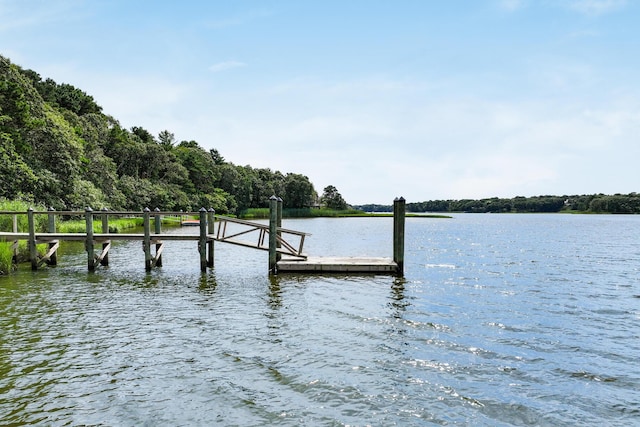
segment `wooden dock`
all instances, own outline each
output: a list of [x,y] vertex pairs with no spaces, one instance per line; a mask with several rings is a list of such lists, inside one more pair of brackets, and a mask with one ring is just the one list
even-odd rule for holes
[[[213,209],[207,210],[203,208],[197,212],[162,212],[157,209],[153,212],[146,208],[143,212],[94,211],[88,207],[85,211],[56,211],[52,210],[39,212],[30,209],[26,212],[11,212],[1,211],[0,215],[9,215],[13,217],[13,231],[0,231],[0,241],[11,242],[15,259],[19,241],[27,241],[32,270],[38,270],[42,265],[56,266],[58,261],[57,252],[62,241],[84,241],[87,254],[87,264],[89,271],[94,271],[98,266],[109,266],[109,253],[112,248],[111,241],[138,241],[142,243],[145,269],[149,272],[153,267],[162,267],[162,253],[167,242],[174,241],[193,241],[197,244],[202,272],[214,266],[214,242],[222,242],[272,252],[272,247],[267,245],[268,225],[216,215]],[[272,246],[276,255],[304,259],[303,248],[305,233],[278,227],[275,239],[277,245]],[[200,217],[195,225],[200,229],[198,234],[186,234],[162,233],[161,225],[163,217],[174,217],[184,215]],[[143,233],[109,233],[108,217],[142,217]],[[61,216],[84,217],[86,224],[84,233],[61,233],[56,231],[56,219]],[[35,216],[48,216],[47,231],[36,231]],[[26,216],[28,220],[28,231],[18,230],[17,216]],[[101,233],[94,232],[94,219],[100,220]],[[47,245],[47,251],[41,252],[37,245]]]
[[281,225],[281,203],[275,196],[270,199],[270,246],[269,269],[272,274],[285,273],[312,273],[316,274],[329,273],[352,274],[372,273],[377,274],[391,274],[403,276],[404,272],[404,245],[405,211],[405,199],[401,197],[394,200],[393,242],[393,258],[355,257],[311,257],[292,259],[282,259],[276,252],[279,243],[276,238]]
[[[19,240],[27,241],[32,270],[36,270],[45,264],[52,266],[57,265],[57,253],[61,241],[84,241],[86,250],[88,271],[93,271],[100,266],[108,266],[112,240],[138,241],[142,243],[145,269],[148,271],[155,267],[161,267],[164,244],[169,241],[197,241],[201,272],[214,267],[214,242],[224,242],[269,252],[269,272],[276,275],[280,272],[317,273],[370,273],[403,275],[404,243],[404,198],[394,200],[394,221],[393,258],[353,257],[321,257],[309,258],[303,251],[303,246],[308,233],[282,228],[282,200],[272,196],[270,200],[270,216],[269,225],[216,215],[214,210],[202,208],[197,212],[162,212],[158,209],[151,211],[147,208],[140,212],[117,212],[105,210],[97,211],[87,208],[83,211],[50,211],[37,212],[30,208],[27,212],[0,212],[0,215],[13,215],[13,231],[0,231],[0,241],[11,242],[16,257]],[[162,234],[161,225],[164,216],[169,217],[179,217],[184,226],[183,216],[190,217],[189,225],[198,226],[199,234]],[[143,233],[110,233],[108,219],[114,217],[142,217]],[[56,219],[60,216],[85,217],[85,233],[61,233],[56,231]],[[38,215],[47,217],[47,231],[36,230],[35,219]],[[27,215],[28,231],[18,230],[17,219],[21,215]],[[100,220],[100,233],[94,232],[94,219]],[[47,245],[47,250],[42,254],[37,245]],[[253,240],[246,239],[253,236]]]

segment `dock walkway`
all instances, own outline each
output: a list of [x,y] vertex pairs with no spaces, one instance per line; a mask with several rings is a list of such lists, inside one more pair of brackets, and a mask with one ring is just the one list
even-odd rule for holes
[[[157,209],[153,212],[146,208],[143,212],[117,212],[105,210],[97,211],[88,208],[84,211],[50,211],[37,212],[30,208],[27,212],[12,212],[0,211],[0,215],[13,215],[13,232],[0,231],[0,241],[13,242],[14,259],[17,253],[18,241],[27,240],[32,269],[36,270],[45,263],[50,266],[57,266],[57,252],[61,241],[84,241],[87,254],[88,271],[93,271],[99,265],[108,266],[112,240],[142,241],[146,271],[162,266],[162,253],[166,241],[197,241],[201,271],[214,266],[214,242],[228,243],[269,252],[269,272],[274,275],[280,272],[319,273],[366,273],[403,274],[404,240],[404,198],[394,200],[394,227],[393,258],[351,257],[308,257],[303,251],[303,245],[308,233],[282,228],[282,200],[274,197],[270,199],[270,217],[268,225],[234,218],[216,215],[214,210],[202,208],[197,212],[162,212]],[[179,216],[181,220],[184,215],[199,218],[188,223],[199,227],[199,234],[167,234],[161,232],[162,218]],[[144,233],[109,233],[108,219],[113,216],[142,217]],[[85,217],[85,233],[61,233],[56,231],[56,220],[57,216]],[[48,217],[47,232],[36,232],[35,218],[39,215]],[[18,230],[18,216],[27,215],[28,232]],[[94,232],[94,218],[101,221],[101,233]],[[38,247],[41,243],[49,246],[45,254],[40,253]],[[246,240],[252,235],[255,240]],[[151,227],[153,221],[155,233]]]

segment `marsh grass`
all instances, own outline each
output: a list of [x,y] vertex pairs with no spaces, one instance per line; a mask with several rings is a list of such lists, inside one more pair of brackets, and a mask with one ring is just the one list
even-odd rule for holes
[[[18,232],[28,232],[28,219],[27,212],[30,207],[37,211],[43,211],[47,209],[42,206],[35,206],[23,201],[16,201],[0,200],[0,211],[21,212],[16,215]],[[13,231],[13,215],[7,215],[0,215],[0,230],[9,232]],[[36,231],[46,231],[47,221],[48,221],[46,215],[35,215],[34,218]]]
[[[118,218],[116,219],[109,219],[109,233],[119,233],[125,230],[143,226],[143,218]],[[82,233],[86,232],[86,222],[83,218],[82,220],[71,220],[59,222],[56,225],[57,231],[61,233]],[[93,228],[94,233],[102,233],[102,223],[100,220],[94,219]]]
[[4,242],[0,242],[0,274],[7,274],[14,269],[13,261],[13,257],[12,242],[2,241]]

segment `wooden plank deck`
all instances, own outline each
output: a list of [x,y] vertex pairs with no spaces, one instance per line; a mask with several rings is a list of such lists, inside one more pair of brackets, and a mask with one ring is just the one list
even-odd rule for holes
[[398,270],[398,265],[390,258],[362,257],[309,257],[305,260],[301,260],[283,259],[277,263],[277,272],[306,273],[314,272],[317,273],[364,273],[395,274]]

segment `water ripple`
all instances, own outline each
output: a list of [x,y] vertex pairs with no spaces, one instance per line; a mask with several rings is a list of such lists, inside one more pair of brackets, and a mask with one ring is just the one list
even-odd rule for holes
[[[0,410],[2,423],[13,425],[353,425],[612,425],[633,425],[640,415],[638,315],[638,266],[639,217],[471,216],[448,221],[407,221],[406,279],[381,276],[267,276],[264,259],[243,248],[216,249],[216,269],[201,275],[194,246],[167,245],[164,268],[145,274],[138,246],[114,245],[111,267],[87,274],[82,248],[65,252],[59,267],[34,273],[26,270],[0,279]],[[361,251],[371,243],[354,239],[340,243],[345,252]],[[354,226],[360,222],[308,221],[309,227]],[[363,224],[369,234],[382,229],[381,222]],[[194,257],[180,258],[181,251]]]

